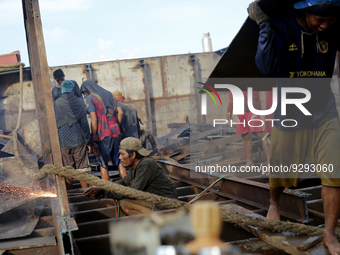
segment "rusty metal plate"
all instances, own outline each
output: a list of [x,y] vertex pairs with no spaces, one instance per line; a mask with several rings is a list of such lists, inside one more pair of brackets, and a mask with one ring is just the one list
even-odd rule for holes
[[[270,196],[268,184],[261,183],[249,180],[245,180],[240,178],[224,178],[215,185],[211,191],[221,196],[230,198],[240,202],[266,210],[268,210]],[[173,164],[165,161],[160,160],[158,162],[163,169],[170,175],[170,177],[181,181],[204,189],[222,176],[217,174],[207,174],[196,172],[191,168]],[[307,209],[307,197],[310,195],[305,193],[286,189],[281,197],[281,215],[300,222],[307,222],[309,221]]]
[[0,239],[8,239],[10,238],[26,236],[31,234],[39,220],[39,217],[44,208],[44,203],[42,199],[35,199],[7,212],[0,214]]

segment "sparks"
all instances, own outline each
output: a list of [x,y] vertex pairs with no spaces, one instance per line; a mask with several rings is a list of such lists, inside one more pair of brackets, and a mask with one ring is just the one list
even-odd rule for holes
[[40,190],[35,190],[22,188],[5,186],[6,187],[0,187],[0,194],[15,195],[13,196],[20,197],[32,198],[47,197],[57,197],[57,194],[52,192]]
[[30,192],[30,195],[33,197],[57,197],[57,194],[53,194],[55,193],[44,191],[39,190],[35,191]]

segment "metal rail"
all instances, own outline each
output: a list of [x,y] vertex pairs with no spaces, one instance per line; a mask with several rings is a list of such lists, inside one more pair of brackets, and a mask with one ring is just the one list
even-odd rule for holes
[[[242,178],[226,178],[217,183],[211,191],[221,196],[230,198],[237,201],[253,206],[266,210],[268,210],[270,197],[269,190],[269,186],[266,184],[254,181],[241,179]],[[216,175],[208,175],[204,173],[195,172],[193,169],[166,161],[160,160],[159,163],[172,178],[204,189],[222,176]],[[300,222],[309,222],[307,207],[307,197],[310,195],[305,193],[286,189],[281,197],[281,215]]]

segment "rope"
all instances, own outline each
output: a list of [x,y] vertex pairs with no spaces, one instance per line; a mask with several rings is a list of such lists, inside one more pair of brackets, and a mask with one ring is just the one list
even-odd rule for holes
[[[142,200],[152,204],[161,206],[168,209],[182,209],[189,212],[190,207],[190,203],[183,202],[178,200],[160,196],[120,185],[116,183],[101,179],[95,176],[73,169],[73,167],[64,167],[60,165],[44,165],[38,172],[34,172],[33,170],[26,167],[19,154],[18,145],[18,137],[17,132],[20,127],[22,112],[23,93],[22,70],[23,65],[19,62],[20,70],[20,94],[19,113],[17,125],[13,133],[14,154],[20,168],[27,177],[33,180],[39,180],[45,177],[49,174],[53,174],[65,177],[71,177],[74,179],[85,182],[93,186],[97,186],[101,188],[133,199]],[[307,226],[303,224],[270,220],[263,218],[256,218],[224,211],[222,211],[223,220],[232,223],[240,225],[247,225],[270,230],[276,230],[287,231],[299,234],[305,234],[311,236],[323,234],[323,230],[312,226]],[[15,168],[13,171],[17,171]]]
[[273,220],[269,220],[265,218],[258,218],[237,214],[222,211],[222,216],[223,220],[232,223],[243,226],[252,226],[265,229],[277,231],[283,231],[292,232],[298,234],[302,234],[306,235],[311,236],[323,235],[323,229],[318,228],[313,226],[308,226],[304,224],[298,223],[286,222]]

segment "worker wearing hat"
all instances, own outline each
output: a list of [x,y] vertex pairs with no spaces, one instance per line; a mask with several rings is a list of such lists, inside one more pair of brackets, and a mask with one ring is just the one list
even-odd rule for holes
[[[270,18],[260,9],[261,1],[256,1],[250,4],[248,10],[250,18],[257,22],[260,28],[257,53],[255,59],[258,68],[264,75],[278,77],[277,84],[279,91],[286,87],[302,88],[310,92],[310,98],[301,105],[308,113],[302,111],[294,105],[288,105],[284,115],[282,110],[280,93],[278,99],[278,107],[274,114],[276,121],[272,130],[271,149],[271,165],[272,169],[282,166],[293,171],[270,173],[270,206],[267,215],[267,219],[280,220],[280,197],[285,187],[298,186],[298,173],[307,174],[315,171],[321,179],[322,187],[322,195],[325,216],[324,243],[328,248],[331,255],[340,254],[340,245],[335,235],[335,231],[340,209],[340,130],[335,100],[330,84],[334,68],[336,54],[339,47],[337,18],[340,13],[340,0],[304,0],[295,3],[293,12]],[[301,93],[292,93],[287,96],[293,103],[301,99]],[[313,163],[310,168],[295,168],[304,164],[306,156]],[[285,119],[294,120],[294,125],[283,125]],[[325,167],[321,172],[316,170],[321,166]]]
[[[58,99],[54,101],[54,107],[56,120],[56,124],[58,129],[58,135],[61,152],[62,161],[64,166],[71,166],[82,172],[90,172],[88,153],[91,153],[92,149],[92,145],[90,131],[86,115],[86,111],[84,101],[74,95],[74,85],[72,81],[68,80],[64,80],[61,84],[61,90],[62,94]],[[67,177],[67,188],[71,190],[73,181],[71,177]],[[80,181],[81,187],[83,188],[88,187],[87,183]]]
[[134,107],[130,105],[125,102],[125,98],[120,91],[115,91],[112,93],[118,102],[123,112],[123,116],[122,120],[121,125],[124,129],[124,133],[122,135],[122,139],[126,138],[127,137],[134,137],[139,138],[139,128],[140,130],[138,119],[138,115],[137,111]]
[[[143,147],[139,139],[133,137],[129,137],[122,140],[120,144],[120,154],[119,158],[123,166],[130,169],[127,175],[122,179],[116,182],[116,183],[139,190],[165,197],[176,199],[178,196],[177,191],[175,186],[162,167],[160,167],[156,161],[151,157],[149,157],[150,152]],[[93,197],[95,198],[106,197],[120,200],[120,205],[124,213],[131,215],[141,212],[149,212],[155,209],[161,209],[144,201],[127,199],[126,197],[112,192],[106,191],[97,187],[92,187],[84,192],[84,196]]]
[[[52,95],[53,101],[54,101],[61,96],[62,92],[61,91],[61,83],[65,80],[65,76],[64,72],[60,69],[58,69],[53,72],[53,76],[55,81],[55,85],[52,90]],[[80,98],[82,97],[79,87],[76,81],[72,80],[72,82],[74,85],[74,95]]]
[[[121,106],[124,113],[122,124],[125,130],[122,137],[135,137],[140,139],[143,147],[146,147],[147,141],[148,139],[151,145],[153,155],[157,155],[158,153],[157,143],[152,131],[146,127],[142,121],[138,116],[137,110],[133,107],[125,102],[125,98],[120,91],[116,91],[112,93]],[[137,117],[137,122],[136,120]]]
[[[139,134],[140,130],[138,114],[136,109],[132,106],[126,103],[125,102],[125,98],[122,93],[123,92],[117,91],[115,91],[112,93],[118,102],[123,112],[123,115],[121,123],[121,127],[123,128],[122,139],[129,137],[134,137],[139,139]],[[122,178],[126,176],[126,170],[122,165],[120,163],[118,167],[120,176]]]

